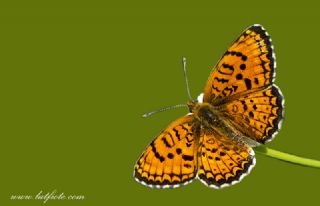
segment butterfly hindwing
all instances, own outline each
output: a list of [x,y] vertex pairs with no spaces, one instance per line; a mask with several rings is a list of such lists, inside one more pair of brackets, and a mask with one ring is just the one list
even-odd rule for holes
[[234,100],[230,101],[225,104],[219,106],[220,110],[236,129],[240,131],[244,135],[260,143],[264,143],[270,141],[274,137],[276,133],[280,128],[283,117],[284,105],[284,101],[283,97],[279,88],[274,85],[267,89],[249,94]]
[[175,187],[189,183],[195,178],[196,174],[196,145],[193,133],[193,115],[188,115],[177,120],[172,123],[155,138],[138,160],[135,166],[134,173],[135,179],[139,182],[150,187],[160,188]]
[[217,189],[232,185],[241,181],[244,176],[248,174],[255,164],[254,151],[245,143],[239,140],[233,140],[227,136],[221,135],[214,131],[202,134],[200,138],[200,144],[198,150],[198,178],[206,185]]
[[215,105],[220,100],[235,95],[265,88],[269,86],[274,81],[275,69],[275,59],[270,37],[261,25],[253,25],[244,31],[229,48],[212,71],[207,82],[204,92],[204,101],[209,102]]

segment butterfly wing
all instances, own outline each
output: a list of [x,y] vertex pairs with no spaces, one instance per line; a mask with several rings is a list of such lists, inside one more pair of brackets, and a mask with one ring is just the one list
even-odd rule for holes
[[264,143],[271,140],[280,128],[283,117],[283,97],[277,86],[273,84],[275,75],[275,56],[269,35],[261,25],[253,25],[245,30],[236,40],[222,57],[209,77],[207,84],[204,91],[204,96],[203,100],[212,104],[223,114],[230,123],[244,135],[260,143]]
[[137,161],[134,170],[134,176],[136,180],[142,184],[150,187],[159,188],[175,187],[189,183],[195,178],[197,169],[196,164],[196,157],[195,159],[197,145],[195,143],[193,127],[193,115],[188,115],[177,120],[172,123],[154,139]]
[[202,134],[200,138],[200,144],[198,150],[198,178],[206,185],[218,189],[228,186],[232,185],[241,181],[243,177],[247,175],[251,170],[255,164],[254,151],[247,144],[240,140],[236,140],[219,134],[220,133],[214,132],[206,133]]
[[271,85],[274,80],[275,70],[275,58],[270,38],[264,28],[260,25],[253,25],[245,30],[235,41],[225,53],[213,70],[210,75],[204,90],[204,101],[216,105],[220,104],[220,101],[228,99],[228,98],[238,94],[247,93],[263,89]]
[[226,118],[232,125],[244,135],[260,143],[264,143],[270,141],[275,135],[280,128],[283,117],[283,107],[284,101],[279,88],[274,85],[269,88],[265,90],[249,94],[228,102],[219,106],[219,109]]

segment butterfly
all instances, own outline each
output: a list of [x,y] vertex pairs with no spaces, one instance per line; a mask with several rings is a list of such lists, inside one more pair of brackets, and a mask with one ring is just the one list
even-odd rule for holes
[[139,158],[134,167],[134,177],[141,184],[154,188],[173,188],[187,184],[197,178],[207,186],[218,189],[238,183],[249,173],[256,163],[254,151],[252,147],[267,143],[272,140],[280,128],[284,113],[284,100],[280,89],[274,84],[276,63],[272,43],[269,35],[261,25],[256,24],[247,28],[231,45],[213,69],[207,81],[203,94],[199,96],[198,101],[188,101],[190,113],[174,121],[155,138]]

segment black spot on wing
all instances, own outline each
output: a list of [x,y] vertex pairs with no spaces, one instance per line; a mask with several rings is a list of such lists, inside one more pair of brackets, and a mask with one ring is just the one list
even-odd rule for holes
[[164,157],[159,154],[154,145],[154,142],[151,143],[152,151],[155,155],[156,158],[160,160],[160,162],[162,162],[166,159]]
[[173,128],[173,130],[175,133],[175,134],[179,141],[181,140],[180,137],[180,135],[177,129],[175,128]]
[[240,73],[236,75],[236,79],[239,80],[241,80],[243,77],[244,76]]
[[223,83],[227,83],[229,80],[222,78],[215,77],[214,79],[219,82]]
[[250,90],[252,87],[251,80],[247,78],[244,79],[247,89]]
[[224,54],[227,55],[236,56],[241,58],[241,60],[246,61],[247,60],[247,56],[240,52],[232,51],[228,51]]
[[226,69],[232,70],[230,71],[233,72],[234,71],[234,67],[231,65],[229,65],[225,63],[223,63],[222,66]]
[[173,159],[174,155],[172,153],[168,153],[167,157],[170,159]]
[[245,70],[246,68],[246,64],[241,64],[240,67],[241,70]]
[[167,137],[162,137],[162,140],[165,146],[169,148],[173,147],[171,146],[173,145],[170,145],[166,138]]
[[188,161],[193,161],[194,157],[190,155],[182,155],[183,160]]

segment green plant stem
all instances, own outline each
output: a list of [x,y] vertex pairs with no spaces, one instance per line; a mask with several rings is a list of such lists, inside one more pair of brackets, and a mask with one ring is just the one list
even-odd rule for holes
[[282,152],[272,149],[262,146],[254,148],[255,152],[268,156],[274,158],[284,161],[309,167],[320,168],[320,161],[311,159],[305,158],[290,154]]

